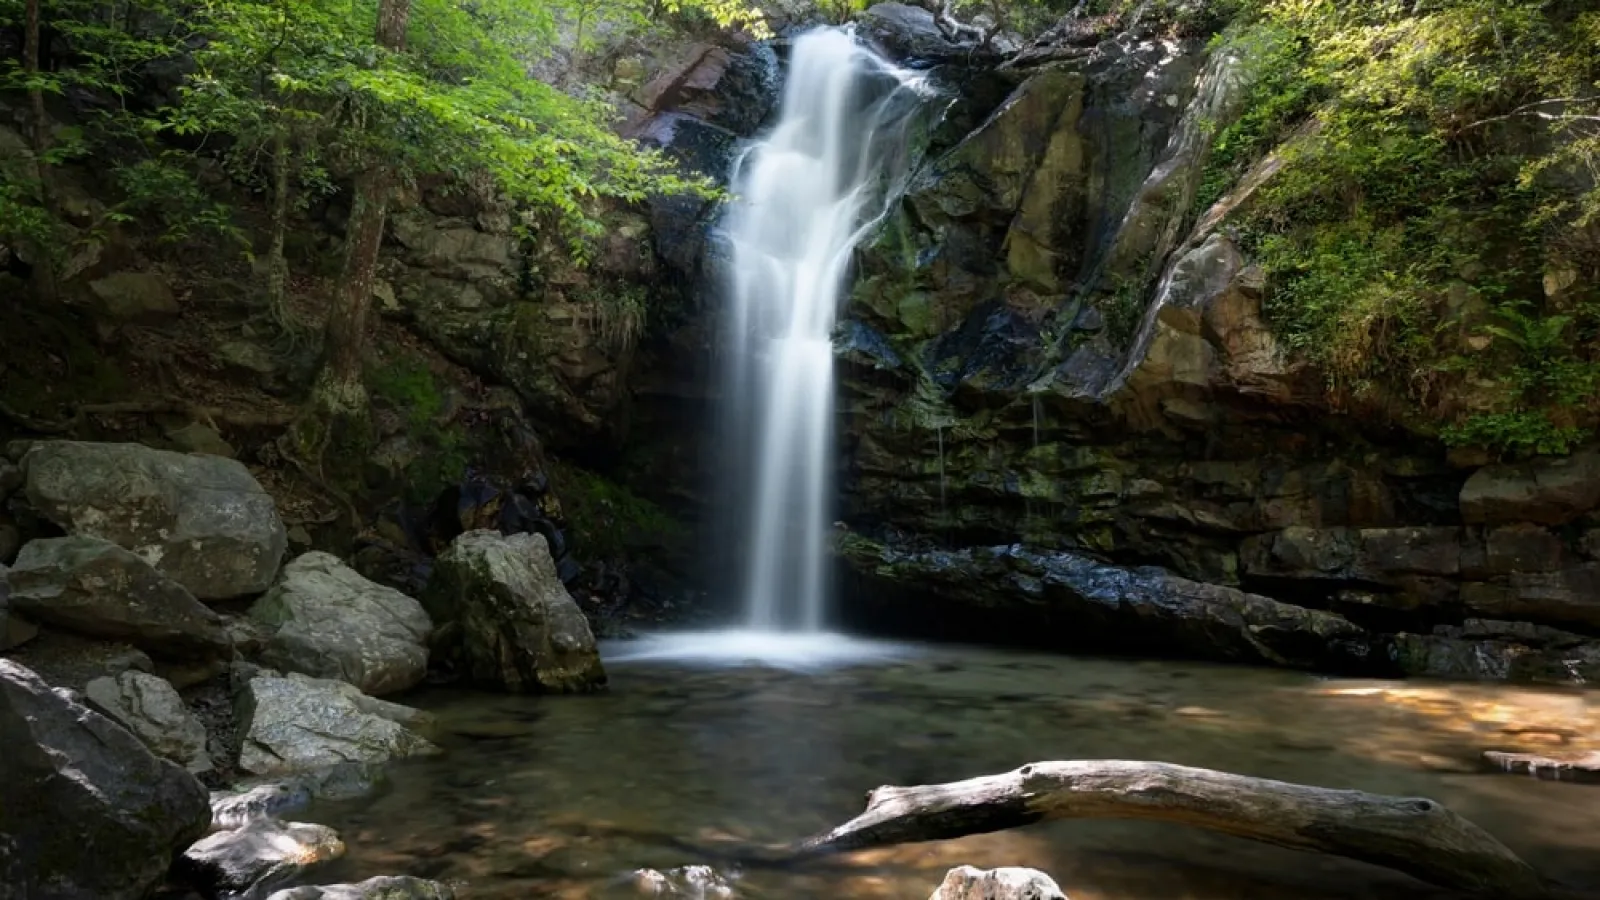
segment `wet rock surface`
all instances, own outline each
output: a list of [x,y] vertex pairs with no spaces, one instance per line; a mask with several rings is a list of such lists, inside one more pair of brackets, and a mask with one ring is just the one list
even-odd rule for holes
[[235,830],[212,834],[189,847],[174,867],[174,874],[211,896],[234,897],[243,900],[259,900],[271,892],[303,877],[313,866],[339,858],[345,852],[344,844],[334,830],[320,825],[258,818]]
[[1067,900],[1067,896],[1048,875],[1033,869],[1010,867],[982,870],[969,866],[963,866],[950,871],[941,885],[934,892],[928,900]]
[[1174,652],[1193,657],[1351,671],[1369,670],[1381,664],[1375,657],[1373,635],[1339,615],[1290,605],[1239,590],[1187,580],[1155,567],[1121,568],[1071,553],[1039,551],[1019,545],[921,552],[897,549],[852,535],[840,541],[847,563],[877,588],[866,589],[866,594],[906,581],[945,606],[983,608],[1006,621],[1006,629],[1022,629],[1041,642],[1072,648]]
[[412,756],[436,754],[440,750],[413,727],[427,728],[427,717],[410,708],[367,697],[346,683],[292,674],[285,676],[260,675],[247,681],[236,703],[236,717],[242,732],[239,765],[242,770],[261,775],[312,770],[346,762],[379,763]]
[[8,895],[41,900],[81,897],[133,900],[146,896],[162,879],[172,858],[205,831],[210,818],[205,789],[177,764],[155,757],[127,730],[44,683],[29,670],[7,660],[0,660],[0,742],[6,749],[6,777],[0,780],[0,881]]

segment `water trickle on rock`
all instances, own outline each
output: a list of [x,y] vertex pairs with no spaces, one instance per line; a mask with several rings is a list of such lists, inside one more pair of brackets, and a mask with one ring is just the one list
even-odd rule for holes
[[921,104],[923,79],[882,60],[843,29],[819,28],[796,38],[775,129],[740,156],[731,177],[734,195],[724,226],[730,252],[725,375],[731,428],[729,474],[742,481],[739,536],[748,541],[741,584],[747,627],[764,631],[818,632],[824,627],[827,607],[826,540],[832,502],[834,387],[832,334],[854,247],[885,213],[901,188],[908,167],[910,127]]

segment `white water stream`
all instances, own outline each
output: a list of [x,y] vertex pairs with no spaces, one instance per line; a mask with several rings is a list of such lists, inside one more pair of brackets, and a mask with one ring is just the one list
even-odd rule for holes
[[731,250],[727,347],[727,392],[737,430],[734,451],[745,458],[729,470],[743,480],[740,539],[746,542],[741,583],[747,627],[755,631],[820,632],[828,619],[827,535],[834,496],[834,389],[832,331],[846,285],[853,248],[884,214],[906,165],[908,127],[921,103],[921,78],[885,62],[842,29],[820,28],[795,39],[776,125],[766,139],[753,143],[738,160],[731,179],[734,196],[724,225]]

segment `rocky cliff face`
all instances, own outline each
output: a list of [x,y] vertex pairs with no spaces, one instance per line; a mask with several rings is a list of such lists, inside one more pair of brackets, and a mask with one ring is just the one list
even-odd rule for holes
[[[1244,85],[1238,58],[1201,42],[1135,26],[1118,34],[1069,36],[995,66],[964,69],[956,106],[900,206],[865,252],[838,340],[844,370],[845,558],[858,577],[850,604],[860,614],[904,626],[936,607],[955,622],[974,609],[1033,640],[1096,649],[1165,649],[1238,659],[1217,648],[1268,630],[1297,630],[1301,642],[1359,644],[1361,651],[1280,654],[1278,661],[1383,672],[1578,681],[1600,673],[1599,631],[1600,455],[1591,452],[1512,465],[1474,465],[1380,414],[1329,409],[1320,374],[1279,346],[1261,311],[1266,279],[1230,234],[1229,215],[1283,164],[1271,157],[1208,212],[1193,209],[1211,125],[1234,114]],[[1155,624],[1140,611],[1153,603],[1178,608],[1194,590],[1155,583],[1175,576],[1223,589],[1233,610],[1256,609],[1260,594],[1301,612],[1295,624],[1237,619],[1226,641],[1197,617],[1186,630]],[[1083,590],[1052,591],[1063,567],[1099,566],[1134,583],[1102,591],[1095,614],[1085,610]],[[886,4],[868,19],[916,29],[916,12]],[[1149,577],[1117,568],[1150,565],[1167,570]]]

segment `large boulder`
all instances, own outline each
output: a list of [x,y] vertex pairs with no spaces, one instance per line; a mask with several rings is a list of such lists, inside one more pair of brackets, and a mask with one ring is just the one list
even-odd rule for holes
[[1046,873],[1027,868],[1006,867],[989,870],[981,870],[971,866],[962,866],[950,870],[939,888],[930,896],[929,900],[1068,900],[1061,889]]
[[122,271],[89,281],[89,290],[105,314],[111,319],[127,321],[150,321],[172,317],[181,311],[170,285],[161,275],[151,272]]
[[897,611],[904,621],[928,617],[928,603],[939,603],[958,615],[978,614],[1009,629],[1076,649],[1171,653],[1193,657],[1304,668],[1362,671],[1389,661],[1377,659],[1371,634],[1337,614],[1292,605],[1229,587],[1187,580],[1154,566],[1123,568],[1069,552],[1038,550],[1021,545],[971,548],[955,551],[908,551],[848,534],[840,543],[847,562],[873,584],[863,592],[862,603],[918,606]]
[[438,753],[440,749],[408,725],[423,726],[427,718],[416,710],[368,697],[343,682],[291,674],[284,677],[265,675],[252,678],[242,689],[234,707],[243,734],[238,766],[245,771],[261,775],[307,771],[346,762],[381,763],[394,759]]
[[186,849],[174,871],[210,896],[235,897],[260,897],[297,879],[311,866],[341,857],[346,847],[333,829],[318,824],[286,823],[273,819],[257,819],[236,830],[214,833]]
[[454,891],[447,885],[410,876],[380,876],[358,883],[295,887],[270,894],[267,900],[454,900]]
[[213,765],[208,753],[205,728],[169,682],[157,676],[137,671],[128,671],[114,677],[102,677],[91,680],[85,687],[84,696],[89,705],[129,730],[156,754],[179,764],[195,774],[211,771]]
[[39,512],[69,532],[101,537],[138,554],[200,598],[215,599],[258,593],[272,585],[288,540],[273,500],[240,462],[220,457],[155,450],[136,444],[108,444],[58,441],[36,443],[23,458],[26,496]]
[[423,601],[441,629],[436,648],[471,681],[517,692],[573,692],[602,688],[606,678],[589,624],[561,582],[544,537],[537,534],[502,535],[495,531],[477,530],[459,535],[436,561]]
[[32,620],[87,636],[128,643],[154,654],[183,657],[227,658],[232,648],[220,616],[197,600],[184,587],[155,569],[143,558],[108,541],[85,535],[31,541],[23,550],[10,574],[12,607]]
[[418,684],[426,674],[427,656],[426,642],[433,625],[419,601],[367,579],[328,553],[310,552],[287,564],[277,585],[251,607],[250,617],[271,632],[261,655],[262,663],[279,669],[348,682],[367,694],[376,695],[404,690]]
[[132,734],[99,714],[52,689],[27,668],[0,659],[0,746],[5,754],[4,777],[0,777],[0,897],[33,900],[139,900],[162,880],[173,857],[204,833],[211,819],[206,792],[193,776],[175,764],[152,755]]

